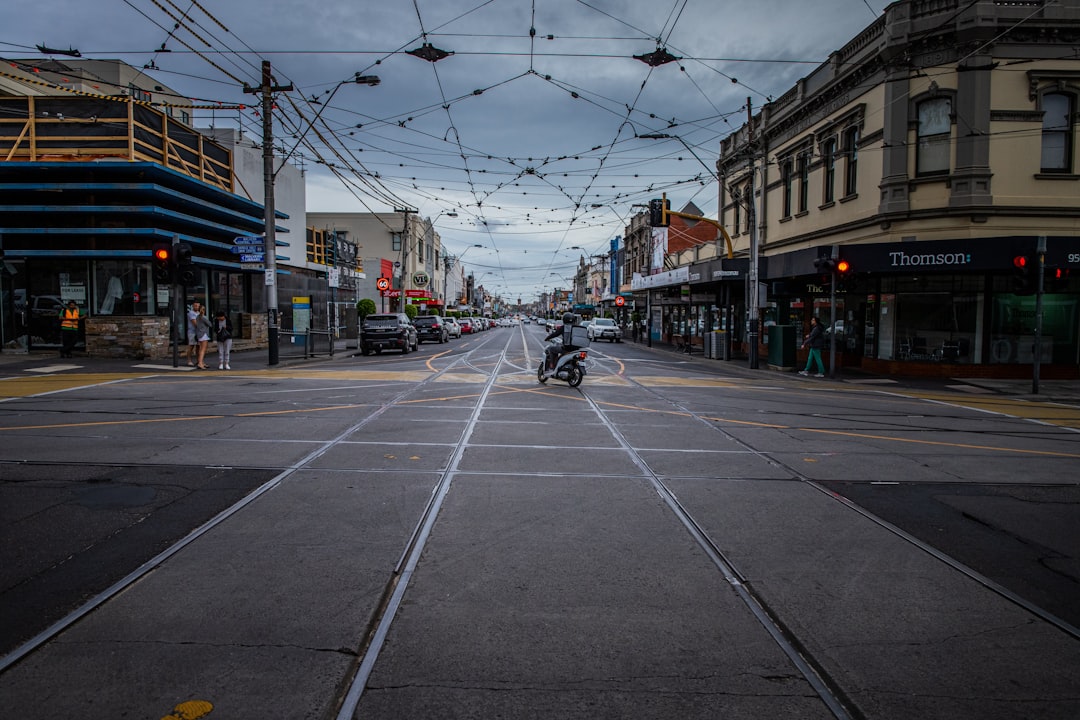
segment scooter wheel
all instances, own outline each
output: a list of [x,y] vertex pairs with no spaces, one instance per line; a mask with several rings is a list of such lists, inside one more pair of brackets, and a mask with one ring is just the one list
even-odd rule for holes
[[584,373],[578,365],[574,364],[567,370],[567,382],[570,387],[578,387],[584,379]]
[[541,359],[537,372],[537,377],[538,381],[542,384],[546,383],[547,379],[545,372],[545,362]]

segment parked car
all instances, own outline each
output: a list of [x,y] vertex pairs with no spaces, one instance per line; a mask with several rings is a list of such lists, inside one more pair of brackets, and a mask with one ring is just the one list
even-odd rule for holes
[[450,317],[444,319],[445,324],[446,322],[449,337],[454,338],[460,338],[462,334],[462,329],[456,318]]
[[419,343],[417,331],[405,313],[389,313],[385,314],[371,314],[365,317],[361,326],[360,348],[363,355],[368,355],[373,352],[379,354],[385,349],[400,349],[403,355],[418,349]]
[[588,336],[590,340],[606,339],[610,342],[621,342],[622,338],[622,329],[610,318],[595,318],[588,324]]
[[447,342],[449,338],[449,331],[444,319],[440,316],[434,315],[419,315],[412,321],[417,333],[418,342],[426,340],[441,343]]
[[462,317],[459,321],[461,328],[462,334],[471,334],[477,331],[473,325],[473,321],[471,317]]

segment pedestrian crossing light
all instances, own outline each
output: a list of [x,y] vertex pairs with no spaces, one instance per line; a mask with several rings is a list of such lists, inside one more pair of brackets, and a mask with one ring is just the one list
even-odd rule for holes
[[173,250],[171,244],[165,243],[157,243],[152,246],[152,263],[154,280],[158,283],[165,284],[171,284],[174,280],[174,263]]
[[197,269],[193,262],[192,253],[193,253],[192,246],[188,243],[182,242],[177,244],[176,251],[177,281],[186,286],[191,286],[196,284],[198,273]]

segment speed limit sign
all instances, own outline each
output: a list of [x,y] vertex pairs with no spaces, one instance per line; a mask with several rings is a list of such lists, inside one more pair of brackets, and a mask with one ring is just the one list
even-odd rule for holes
[[376,285],[378,290],[384,291],[390,288],[390,283],[389,279],[384,277],[379,277]]
[[621,296],[617,296],[615,299],[615,305],[618,307],[623,307],[625,304],[625,298]]

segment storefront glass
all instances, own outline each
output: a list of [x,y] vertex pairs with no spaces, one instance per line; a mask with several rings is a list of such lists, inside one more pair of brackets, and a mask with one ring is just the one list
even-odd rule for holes
[[[88,312],[89,290],[89,276],[87,263],[83,261],[69,261],[59,260],[45,264],[39,263],[30,266],[27,298],[25,312],[28,328],[30,347],[60,346],[60,312],[69,300],[75,300],[84,317]],[[80,326],[78,344],[84,343],[83,330]]]
[[880,358],[919,361],[972,363],[979,362],[977,349],[984,283],[981,276],[941,276],[909,277],[883,279],[877,334],[878,354]]
[[[990,344],[988,362],[993,363],[1033,363],[1035,355],[1036,297],[1032,295],[1017,295],[1002,293],[994,295],[990,323]],[[1047,363],[1074,364],[1080,362],[1080,345],[1078,339],[1080,324],[1080,299],[1074,294],[1045,294],[1042,303],[1042,327],[1040,337],[1040,362]]]
[[107,260],[95,262],[94,305],[93,313],[99,315],[141,315],[154,314],[156,310],[156,298],[151,291],[150,263],[123,260],[117,261]]

